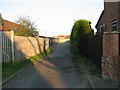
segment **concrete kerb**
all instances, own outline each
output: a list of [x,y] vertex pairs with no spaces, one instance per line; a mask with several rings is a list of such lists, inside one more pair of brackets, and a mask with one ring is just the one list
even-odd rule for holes
[[[73,61],[76,66],[78,66],[78,72],[82,72],[80,70],[81,68],[82,70],[82,71],[84,74],[84,76],[87,81],[87,82],[91,89],[96,87],[94,85],[93,83],[88,75],[88,74],[85,68],[82,64],[78,65],[77,63]],[[76,56],[73,58],[77,59]],[[80,68],[80,69],[79,69],[79,68]]]
[[[86,75],[88,76],[86,76],[88,81],[88,82],[93,89],[96,88],[120,88],[119,85],[119,83],[117,79],[108,78],[110,79],[106,78],[101,78],[103,79],[99,78],[98,78]],[[118,85],[117,86],[117,84],[118,84]]]
[[11,76],[7,79],[3,81],[2,80],[2,84],[1,82],[0,85],[3,85],[4,84],[16,76],[20,73],[27,69],[34,64],[32,63],[30,64],[19,71],[13,75]]
[[95,87],[92,81],[87,78],[89,84],[91,88],[95,88]]
[[[87,74],[89,73],[85,70],[84,69],[85,76],[88,82],[88,84],[89,84],[91,88],[95,88],[94,83],[92,80],[94,80],[90,78],[93,78]],[[85,68],[84,66],[83,68]]]
[[[104,77],[100,78],[92,75],[87,74],[87,72],[85,72],[86,74],[85,73],[86,77],[86,80],[87,78],[88,82],[92,89],[99,88],[118,88],[119,87],[119,83],[118,79],[110,78],[102,78]],[[118,87],[117,85],[118,83]]]
[[89,73],[86,69],[84,65],[83,64],[79,64],[81,65],[77,65],[81,67],[78,68],[82,68],[83,74],[84,72],[84,76],[85,76],[88,83],[91,89],[92,87],[92,89],[95,88],[96,88],[94,82],[98,81],[99,80],[101,79],[99,78],[94,75],[94,76],[90,74]]

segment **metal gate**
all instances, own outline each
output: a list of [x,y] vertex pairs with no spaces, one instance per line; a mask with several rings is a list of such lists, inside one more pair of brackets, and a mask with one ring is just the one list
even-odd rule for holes
[[14,52],[13,39],[13,31],[6,31],[4,32],[0,31],[0,52],[1,50],[0,54],[0,58],[3,63],[8,63],[12,62],[13,59],[14,61]]

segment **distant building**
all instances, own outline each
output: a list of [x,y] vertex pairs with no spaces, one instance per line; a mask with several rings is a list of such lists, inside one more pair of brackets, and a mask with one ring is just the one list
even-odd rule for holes
[[70,39],[70,35],[68,35],[67,34],[66,39]]
[[21,25],[11,22],[2,18],[2,17],[0,13],[0,30],[4,31],[8,31],[15,30],[17,28],[23,28]]
[[60,35],[58,36],[53,36],[54,38],[58,38],[69,39],[70,37],[70,35]]
[[111,0],[105,0],[104,5],[104,9],[96,25],[97,31],[97,33],[110,32],[120,32],[120,0],[118,0],[115,2],[107,2]]

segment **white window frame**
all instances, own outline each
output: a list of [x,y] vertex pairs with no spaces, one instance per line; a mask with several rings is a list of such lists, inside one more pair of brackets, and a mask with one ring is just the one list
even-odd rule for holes
[[[105,24],[101,24],[100,27],[100,32],[103,32],[105,30],[102,28],[105,28]],[[102,31],[102,29],[103,29],[103,30]]]
[[[118,21],[117,20],[113,20],[112,23],[112,31],[117,31],[118,29],[117,30],[118,24],[117,26]],[[113,27],[116,27],[116,30],[113,30]]]

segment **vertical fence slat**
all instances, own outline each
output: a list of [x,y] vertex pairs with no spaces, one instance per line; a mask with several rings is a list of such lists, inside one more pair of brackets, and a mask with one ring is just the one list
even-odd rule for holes
[[14,31],[12,29],[11,34],[11,43],[12,55],[12,60],[14,63]]
[[9,31],[3,32],[1,31],[0,35],[0,39],[1,43],[0,42],[1,49],[0,47],[1,51],[0,53],[1,57],[1,61],[5,63],[9,63],[13,60],[12,59],[14,60],[14,57],[13,58],[12,53],[14,55],[14,52],[11,50],[14,50],[14,46],[11,44],[13,41],[13,33],[14,35],[13,31]]
[[2,31],[0,31],[0,64],[2,61]]

